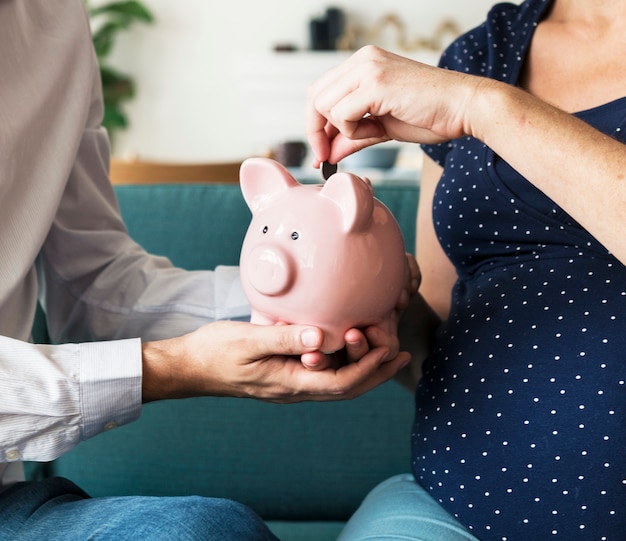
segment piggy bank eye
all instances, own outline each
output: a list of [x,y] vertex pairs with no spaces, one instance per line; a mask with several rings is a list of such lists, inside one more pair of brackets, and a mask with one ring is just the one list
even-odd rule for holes
[[268,226],[264,226],[263,231],[262,229],[263,234],[266,234],[268,231]]
[[297,240],[299,237],[299,233],[295,231],[293,232],[292,232],[291,236],[292,240]]

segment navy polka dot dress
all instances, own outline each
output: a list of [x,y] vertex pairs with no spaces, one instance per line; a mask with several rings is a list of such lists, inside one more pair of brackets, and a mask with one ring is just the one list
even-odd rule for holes
[[[479,141],[467,137],[442,145],[425,147],[426,152],[446,168],[434,196],[434,222],[440,242],[460,275],[453,289],[450,319],[439,330],[436,349],[424,365],[424,375],[416,394],[416,418],[412,433],[413,469],[416,479],[449,511],[482,540],[626,540],[626,268],[558,206]],[[501,4],[492,9],[485,24],[457,40],[442,58],[442,66],[516,83],[535,26],[551,2],[546,0],[530,0],[519,5]],[[623,141],[626,128],[626,98],[577,114],[585,121]]]

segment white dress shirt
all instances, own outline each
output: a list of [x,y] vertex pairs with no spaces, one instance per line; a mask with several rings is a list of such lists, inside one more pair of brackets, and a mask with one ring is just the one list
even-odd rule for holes
[[[187,332],[211,320],[246,317],[250,310],[241,290],[237,267],[218,267],[215,272],[189,272],[174,268],[167,259],[148,255],[127,235],[108,176],[109,148],[105,131],[100,126],[102,107],[98,65],[92,47],[89,25],[82,0],[0,0],[0,253],[0,487],[20,478],[20,460],[50,461],[85,439],[138,418],[141,407],[141,340],[164,338]],[[45,308],[50,334],[55,345],[37,345],[29,342],[38,297]]]

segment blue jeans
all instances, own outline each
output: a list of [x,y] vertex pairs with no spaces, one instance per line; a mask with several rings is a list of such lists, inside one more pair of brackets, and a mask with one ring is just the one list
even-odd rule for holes
[[475,537],[446,511],[416,482],[411,474],[401,474],[386,480],[373,489],[367,496],[359,508],[351,518],[340,535],[338,541],[454,541],[478,541]]
[[248,507],[230,500],[195,496],[183,497],[143,497],[139,496],[92,498],[71,482],[62,478],[53,478],[38,482],[19,483],[0,494],[0,540],[23,541],[59,540],[68,541],[84,541],[88,539],[123,541],[127,540],[174,541],[184,540],[249,541],[278,541],[261,519]]

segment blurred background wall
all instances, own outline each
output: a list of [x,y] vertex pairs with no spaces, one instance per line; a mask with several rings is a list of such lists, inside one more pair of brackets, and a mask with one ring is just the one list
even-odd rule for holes
[[[233,0],[221,2],[209,0],[144,0],[144,5],[154,14],[155,20],[151,25],[136,25],[119,36],[111,56],[111,64],[135,77],[137,96],[125,106],[130,122],[129,128],[115,136],[114,152],[117,156],[176,161],[202,161],[238,159],[261,153],[280,141],[304,138],[303,99],[307,84],[346,56],[347,52],[311,52],[311,21],[323,17],[329,7],[341,8],[346,24],[366,41],[373,41],[373,29],[378,28],[375,41],[388,49],[397,49],[398,27],[380,24],[385,15],[391,13],[399,17],[409,41],[432,37],[442,21],[453,21],[461,32],[483,22],[492,0],[349,0],[329,4],[318,0]],[[439,52],[421,49],[405,53],[428,62],[436,62]],[[295,52],[273,53],[277,46],[293,48]],[[442,38],[446,45],[452,37],[446,34]]]

